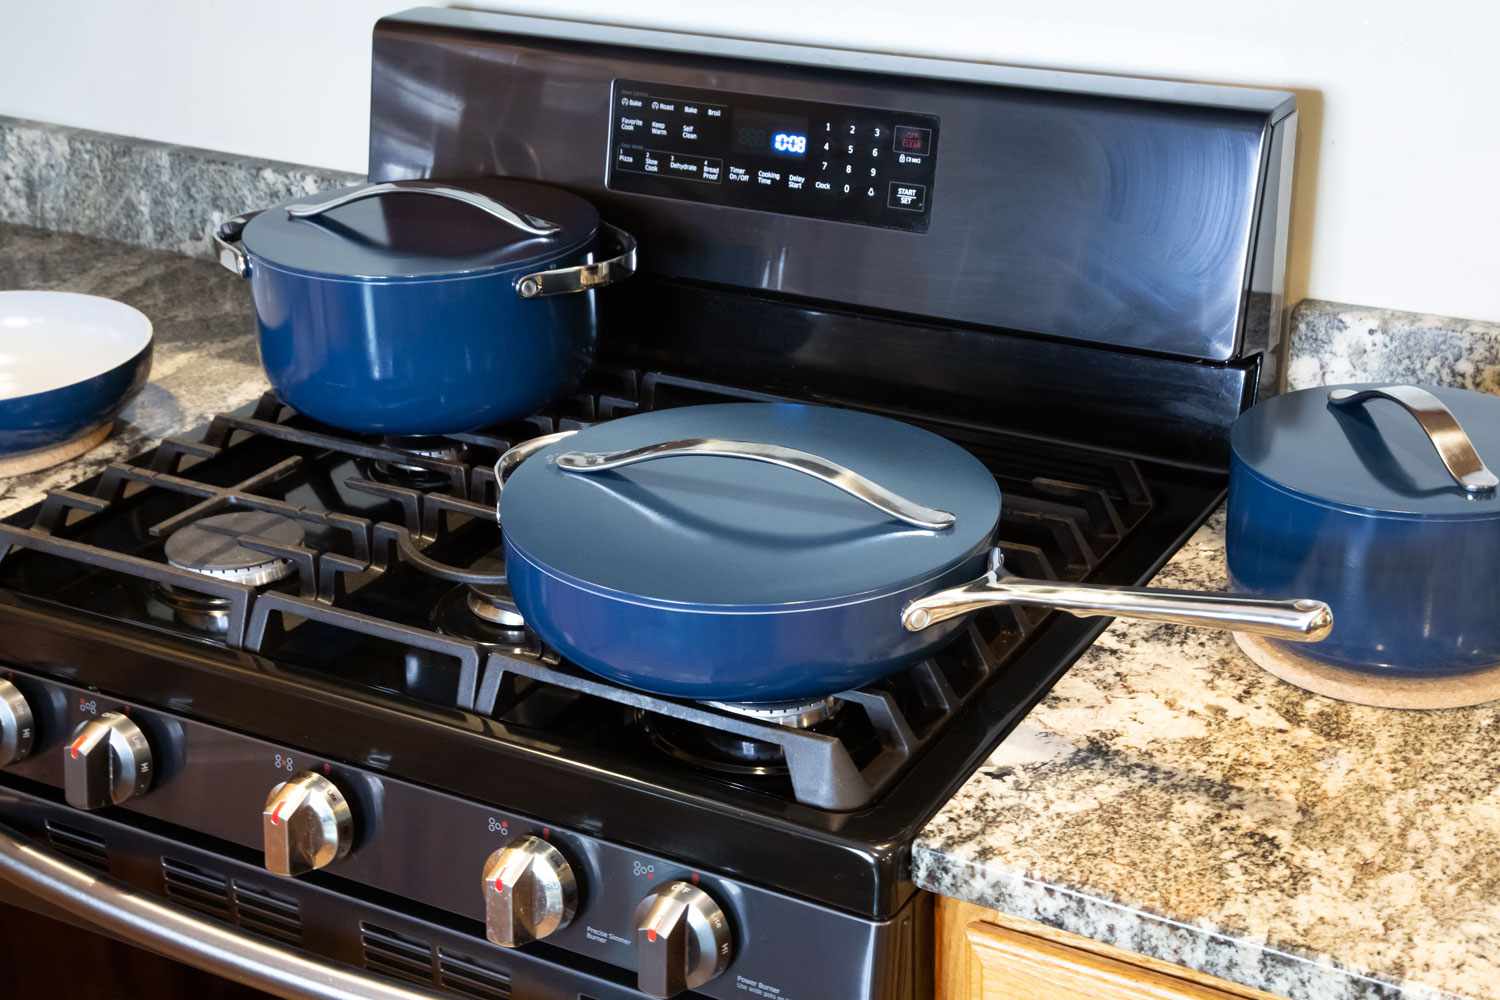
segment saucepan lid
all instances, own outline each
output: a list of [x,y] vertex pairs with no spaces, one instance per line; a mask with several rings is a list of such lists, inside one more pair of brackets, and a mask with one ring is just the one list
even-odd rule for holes
[[296,198],[256,214],[245,227],[242,238],[245,251],[260,262],[279,269],[323,277],[380,280],[414,280],[472,276],[514,268],[528,268],[575,253],[597,238],[600,216],[590,202],[559,187],[505,178],[477,178],[458,181],[403,181],[363,184]]
[[[595,592],[655,605],[752,611],[822,606],[899,590],[931,579],[988,550],[999,519],[1001,495],[992,473],[962,447],[927,430],[878,416],[820,405],[741,403],[674,408],[609,420],[546,447],[515,467],[501,494],[500,519],[507,543],[545,571]],[[659,446],[651,458],[583,471],[563,467],[565,463],[595,464],[590,457]],[[736,449],[747,443],[764,447],[759,460]]]
[[1284,490],[1317,503],[1375,515],[1452,520],[1500,517],[1500,500],[1493,468],[1500,468],[1500,397],[1449,387],[1365,383],[1307,389],[1270,398],[1240,416],[1231,434],[1234,459],[1252,474]]

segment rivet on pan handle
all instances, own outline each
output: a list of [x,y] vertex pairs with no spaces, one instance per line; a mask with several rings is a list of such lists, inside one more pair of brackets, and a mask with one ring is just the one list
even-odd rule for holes
[[713,438],[691,438],[652,444],[633,449],[606,453],[568,452],[557,456],[556,465],[565,472],[594,473],[665,458],[687,456],[709,456],[756,461],[790,469],[827,483],[892,517],[917,527],[938,530],[951,528],[957,520],[953,514],[916,503],[843,466],[811,453],[778,445]]
[[1437,396],[1422,388],[1408,385],[1392,385],[1358,390],[1336,389],[1329,393],[1329,405],[1353,406],[1375,399],[1386,399],[1397,403],[1413,416],[1432,444],[1447,470],[1458,485],[1471,495],[1493,492],[1500,484],[1500,479],[1487,467],[1454,414]]

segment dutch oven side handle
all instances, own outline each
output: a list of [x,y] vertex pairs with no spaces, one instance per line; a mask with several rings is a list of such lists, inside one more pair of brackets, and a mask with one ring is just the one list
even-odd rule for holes
[[1360,390],[1336,389],[1329,393],[1329,406],[1349,407],[1377,399],[1391,400],[1404,408],[1416,421],[1426,435],[1455,482],[1470,495],[1491,493],[1500,485],[1500,479],[1487,467],[1454,414],[1436,395],[1424,389],[1409,385],[1392,385]]
[[531,273],[520,278],[516,284],[517,294],[524,299],[580,292],[614,283],[636,273],[637,241],[632,235],[613,225],[601,222],[601,228],[608,244],[606,259],[582,265]]
[[249,278],[251,266],[241,242],[244,228],[260,211],[256,210],[243,213],[220,224],[212,232],[212,238],[217,250],[217,258],[220,264],[233,273],[242,278]]

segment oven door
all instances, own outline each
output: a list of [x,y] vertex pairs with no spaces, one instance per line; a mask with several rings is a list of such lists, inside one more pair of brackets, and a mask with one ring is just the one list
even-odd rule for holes
[[[0,881],[5,882],[3,899],[132,944],[196,970],[257,990],[298,1000],[433,1000],[435,993],[370,976],[359,971],[322,962],[227,925],[204,918],[170,902],[151,898],[108,876],[96,873],[55,851],[39,846],[8,825],[0,825]],[[71,939],[55,951],[67,961],[52,964],[50,984],[91,987],[65,991],[74,995],[97,993],[99,970],[79,960],[97,949],[90,945],[76,946]],[[167,977],[202,997],[202,981],[168,972]],[[210,995],[239,998],[254,995],[230,988]],[[22,916],[8,907],[0,918],[7,924]],[[120,969],[103,969],[104,976],[118,977]],[[15,943],[23,937],[6,932],[5,940]],[[111,995],[122,984],[115,982],[104,988]]]

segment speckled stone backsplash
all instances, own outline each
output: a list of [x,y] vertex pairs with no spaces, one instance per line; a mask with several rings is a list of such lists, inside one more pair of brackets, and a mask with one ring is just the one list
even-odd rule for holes
[[208,234],[223,219],[238,212],[361,180],[361,176],[0,116],[0,221],[101,237],[125,243],[212,258]]
[[1288,386],[1294,389],[1320,385],[1370,381],[1410,382],[1453,386],[1500,394],[1500,324],[1305,299],[1293,311]]

